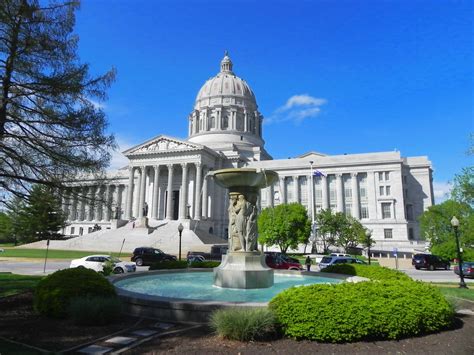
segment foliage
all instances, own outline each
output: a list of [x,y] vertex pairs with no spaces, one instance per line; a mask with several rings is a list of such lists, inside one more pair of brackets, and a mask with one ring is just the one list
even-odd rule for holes
[[281,204],[275,207],[269,207],[264,209],[258,218],[259,243],[270,246],[274,245],[278,245],[283,254],[290,248],[295,250],[300,243],[307,245],[311,230],[311,222],[308,217],[307,212],[304,206],[298,203],[292,203],[288,204]]
[[188,267],[188,264],[186,260],[180,260],[182,261],[177,260],[173,260],[171,261],[165,261],[153,263],[149,268],[149,270],[173,269],[183,269]]
[[195,261],[191,263],[190,264],[189,266],[193,268],[214,268],[219,266],[221,262],[217,261]]
[[108,259],[103,264],[102,274],[105,276],[107,276],[111,275],[114,269],[115,264],[114,263],[112,260]]
[[215,311],[211,316],[210,325],[219,335],[225,338],[233,340],[245,341],[262,340],[274,337],[277,333],[277,328],[274,314],[268,308],[257,308],[247,309],[231,308],[229,309],[223,309]]
[[319,231],[318,235],[323,246],[323,253],[326,253],[328,249],[332,244],[343,248],[346,253],[349,249],[357,246],[357,244],[366,239],[366,230],[358,220],[341,212],[337,212],[333,213],[329,208],[325,210],[322,210],[316,215],[315,220]]
[[447,200],[440,204],[432,206],[420,216],[420,234],[426,238],[431,244],[431,252],[444,258],[449,259],[457,258],[457,255],[454,232],[450,222],[453,216],[456,216],[460,223],[458,230],[459,234],[460,245],[463,249],[464,255],[463,260],[474,260],[474,209],[467,204],[458,202],[453,200]]
[[114,138],[106,133],[106,122],[104,110],[94,102],[105,100],[106,90],[114,80],[115,72],[111,71],[102,76],[92,77],[87,64],[81,63],[77,54],[78,38],[73,32],[76,11],[79,5],[77,1],[60,1],[16,0],[2,2],[0,9],[0,76],[2,80],[0,102],[0,149],[2,156],[0,167],[0,187],[14,195],[24,197],[31,185],[35,183],[61,187],[64,181],[76,178],[79,173],[94,173],[104,170],[110,159],[110,148],[115,147]]
[[13,231],[12,221],[9,215],[3,212],[0,212],[0,241],[6,243],[11,242],[15,242]]
[[95,297],[79,297],[71,299],[68,309],[69,318],[73,320],[74,323],[79,325],[100,326],[112,323],[114,321],[121,315],[121,303],[118,297],[109,297],[97,296]]
[[461,203],[465,203],[469,205],[474,209],[474,166],[463,168],[461,174],[456,174],[454,178],[453,185],[451,192],[452,199]]
[[412,279],[407,275],[400,271],[391,269],[384,267],[373,265],[351,264],[340,264],[326,267],[320,272],[335,273],[340,274],[357,276],[364,277],[368,278],[372,280],[378,280],[382,281],[389,280],[410,281]]
[[41,276],[31,276],[11,274],[4,274],[0,273],[0,297],[8,296],[24,292],[29,290],[33,290],[39,282],[43,277]]
[[70,302],[73,298],[82,297],[91,297],[98,296],[115,298],[116,295],[114,287],[100,274],[90,269],[82,268],[71,268],[57,271],[41,280],[38,285],[35,291],[34,304],[35,308],[39,313],[56,318],[62,318],[66,316]]
[[292,338],[314,340],[324,342],[352,342],[362,340],[396,339],[435,332],[450,327],[454,318],[454,310],[437,288],[424,283],[411,281],[386,281],[351,283],[344,283],[333,285],[315,285],[291,288],[284,291],[270,301],[270,309],[274,311],[285,335]]

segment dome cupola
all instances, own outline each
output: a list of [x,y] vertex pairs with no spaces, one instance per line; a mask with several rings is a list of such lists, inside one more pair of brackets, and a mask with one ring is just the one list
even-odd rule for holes
[[262,121],[263,117],[259,112],[254,94],[246,81],[236,76],[233,71],[233,63],[227,51],[220,63],[220,73],[206,81],[197,94],[193,112],[189,116],[189,141],[216,148],[229,143],[243,145],[263,147],[264,143],[262,137]]

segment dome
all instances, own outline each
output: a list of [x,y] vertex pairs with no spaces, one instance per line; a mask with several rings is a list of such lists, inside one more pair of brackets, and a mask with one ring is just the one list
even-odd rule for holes
[[262,146],[261,131],[262,115],[258,112],[258,108],[254,94],[247,82],[234,74],[232,61],[226,50],[220,65],[220,73],[206,81],[197,94],[193,112],[189,115],[189,140],[196,143],[214,146],[224,143],[235,143]]

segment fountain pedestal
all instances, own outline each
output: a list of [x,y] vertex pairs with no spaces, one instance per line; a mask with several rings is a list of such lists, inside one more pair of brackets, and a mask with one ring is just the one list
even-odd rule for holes
[[214,269],[214,285],[226,288],[251,289],[272,287],[274,281],[274,275],[273,270],[266,265],[265,260],[265,255],[257,251],[252,251],[242,252],[229,252],[229,254],[223,256],[220,266]]

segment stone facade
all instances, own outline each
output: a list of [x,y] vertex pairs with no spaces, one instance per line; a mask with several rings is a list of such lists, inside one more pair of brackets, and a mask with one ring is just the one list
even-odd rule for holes
[[221,71],[204,84],[197,96],[195,106],[188,119],[189,128],[187,141],[161,135],[123,152],[129,160],[128,166],[114,174],[106,184],[97,185],[96,181],[78,181],[70,186],[70,195],[64,199],[64,208],[69,217],[69,225],[64,233],[72,236],[90,233],[96,225],[105,228],[115,228],[132,220],[147,217],[150,221],[175,220],[202,224],[210,234],[227,239],[227,213],[228,197],[226,191],[208,178],[208,172],[221,168],[248,167],[276,171],[279,175],[279,181],[261,191],[258,203],[260,208],[291,202],[299,202],[306,206],[310,217],[322,209],[330,208],[358,218],[362,224],[373,231],[373,236],[377,243],[374,249],[412,251],[421,246],[417,217],[433,204],[432,167],[427,157],[402,157],[398,151],[328,156],[320,153],[310,152],[291,159],[275,160],[265,151],[262,128],[263,117],[259,111],[254,94],[247,83],[233,74],[231,61],[227,53],[221,63]]

